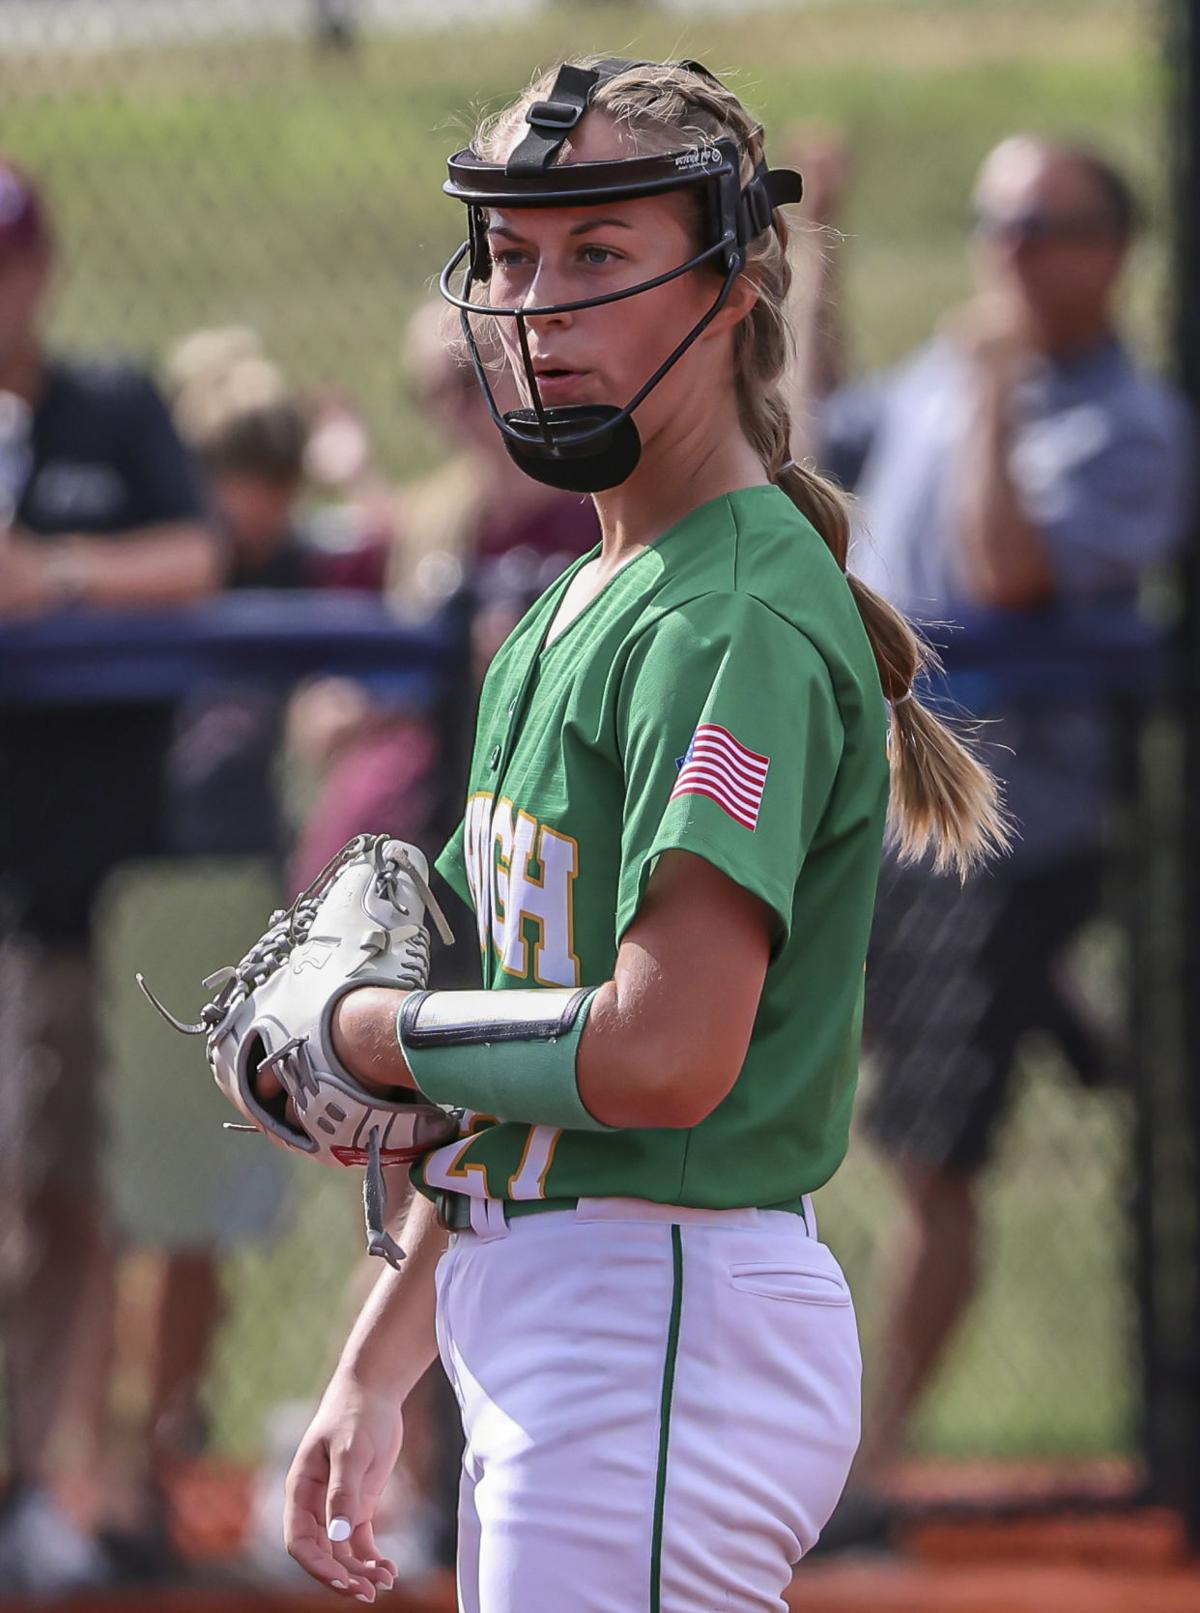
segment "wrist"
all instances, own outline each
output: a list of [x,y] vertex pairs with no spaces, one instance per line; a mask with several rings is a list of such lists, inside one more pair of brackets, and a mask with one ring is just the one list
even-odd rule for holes
[[363,985],[348,992],[335,1004],[330,1023],[332,1050],[346,1072],[368,1089],[384,1093],[395,1086],[415,1086],[394,1033],[396,1015],[409,993],[396,988]]
[[414,1373],[412,1361],[385,1358],[380,1351],[376,1356],[365,1355],[360,1351],[351,1351],[349,1347],[335,1368],[322,1397],[322,1405],[334,1404],[341,1410],[349,1402],[369,1409],[375,1405],[390,1409],[401,1406],[427,1367],[427,1363]]
[[410,1375],[409,1362],[400,1358],[392,1340],[367,1338],[357,1339],[352,1335],[346,1344],[332,1376],[329,1387],[332,1391],[336,1386],[367,1399],[377,1396],[392,1396]]

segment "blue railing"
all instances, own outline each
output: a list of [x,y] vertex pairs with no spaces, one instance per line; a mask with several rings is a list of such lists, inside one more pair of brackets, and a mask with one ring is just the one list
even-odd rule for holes
[[1055,701],[1108,701],[1148,698],[1166,689],[1172,658],[1172,633],[1147,621],[1131,603],[1081,607],[1054,607],[1028,612],[979,611],[960,613],[953,625],[940,624],[925,629],[945,665],[945,679],[933,682],[967,711],[988,711],[1007,703],[1032,705]]
[[188,608],[164,612],[67,610],[31,622],[0,625],[0,700],[20,704],[109,703],[175,700],[200,684],[216,678],[285,686],[315,671],[355,676],[398,696],[420,699],[435,695],[453,666],[459,643],[452,611],[418,624],[403,622],[373,594],[348,592],[256,591],[225,594]]
[[[24,704],[174,700],[205,681],[228,678],[284,686],[317,671],[356,676],[395,698],[423,701],[436,697],[460,662],[462,616],[451,608],[420,625],[401,620],[374,595],[339,592],[256,592],[225,594],[193,607],[168,612],[64,611],[32,622],[0,624],[0,701]],[[1124,605],[1023,613],[981,612],[927,631],[944,658],[949,696],[966,710],[988,710],[1000,703],[1149,696],[1164,687],[1169,661],[1169,637]]]

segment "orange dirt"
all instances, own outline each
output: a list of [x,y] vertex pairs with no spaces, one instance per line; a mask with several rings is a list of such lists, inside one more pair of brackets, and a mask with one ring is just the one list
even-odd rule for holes
[[[1160,1508],[1114,1509],[1131,1475],[1074,1476],[1067,1489],[1086,1506],[1044,1511],[1050,1493],[1023,1474],[1021,1484],[1006,1486],[1004,1475],[957,1475],[948,1468],[914,1474],[900,1488],[906,1499],[941,1510],[935,1520],[912,1525],[903,1533],[903,1554],[897,1558],[816,1560],[799,1571],[788,1598],[793,1613],[1200,1613],[1200,1565],[1191,1559],[1180,1519]],[[214,1569],[224,1576],[239,1557],[252,1476],[240,1469],[199,1463],[178,1475],[173,1486],[179,1547],[202,1575]],[[36,1613],[266,1613],[314,1613],[337,1606],[333,1594],[299,1587],[265,1591],[226,1585],[198,1586],[177,1590],[123,1591],[55,1604],[37,1603]],[[455,1613],[455,1597],[449,1575],[419,1587],[400,1587],[379,1604],[391,1613]],[[1009,1514],[961,1513],[964,1500],[978,1504],[986,1496]],[[0,1613],[34,1613],[33,1606],[0,1597]],[[1018,1510],[1036,1497],[1040,1510]]]

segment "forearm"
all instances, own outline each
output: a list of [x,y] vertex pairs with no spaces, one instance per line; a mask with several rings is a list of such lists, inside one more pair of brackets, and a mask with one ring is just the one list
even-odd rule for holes
[[1019,609],[1041,603],[1053,594],[1054,580],[1042,536],[1022,506],[1008,463],[1012,442],[1012,386],[1007,379],[985,374],[979,376],[960,465],[959,534],[958,556],[962,583],[967,594],[980,605]]
[[221,563],[217,538],[199,523],[182,523],[152,528],[134,535],[111,537],[66,537],[51,541],[45,549],[50,575],[64,595],[84,604],[106,609],[170,607],[185,604],[214,592],[221,580]]
[[340,1356],[336,1375],[347,1375],[367,1389],[404,1399],[427,1369],[437,1354],[435,1322],[436,1294],[433,1272],[450,1236],[437,1222],[435,1206],[420,1193],[412,1201],[401,1239],[407,1257],[398,1271],[389,1268],[379,1277],[355,1323]]
[[[621,1128],[687,1128],[699,1123],[726,1094],[740,1068],[697,1055],[696,1045],[719,1049],[722,1037],[715,1025],[712,1036],[705,1038],[700,1004],[680,1004],[684,1014],[667,1018],[656,1011],[654,998],[645,993],[623,988],[620,980],[612,980],[596,991],[586,1031],[580,1044],[576,1068],[579,1095],[588,1112],[605,1125]],[[679,1017],[696,1033],[685,1042],[680,1034]]]
[[[376,1092],[399,1087],[414,1087],[440,1104],[496,1114],[505,1120],[563,1126],[653,1123],[647,1119],[610,1122],[592,1111],[583,1096],[579,1070],[586,1063],[590,1090],[595,1094],[593,1071],[620,1060],[626,1041],[619,1015],[615,1014],[616,986],[611,980],[578,1004],[581,993],[568,990],[529,991],[516,997],[470,992],[438,992],[430,1004],[415,1001],[401,1014],[410,993],[388,988],[366,987],[346,995],[334,1009],[333,1048],[351,1075]],[[521,1000],[525,1030],[515,1038],[499,1017]],[[417,1023],[408,1023],[414,1009]]]
[[[683,1127],[695,1124],[713,1105],[712,1086],[723,1078],[724,1070],[710,1076],[703,1059],[684,1056],[679,1014],[663,1015],[645,980],[607,981],[592,993],[573,1061],[564,1057],[560,1069],[549,1073],[564,1086],[572,1084],[585,1113],[578,1115],[578,1123],[599,1122],[598,1127]],[[366,987],[345,996],[334,1012],[334,1048],[354,1077],[376,1090],[422,1084],[410,1067],[397,1032],[397,1016],[407,994],[393,989]],[[437,1100],[498,1113],[505,1119],[560,1125],[563,1119],[535,1110],[554,1097],[542,1076],[536,1094],[515,1084],[508,1097],[476,1090],[481,1061],[494,1068],[511,1047],[492,1050],[475,1044],[456,1055],[451,1048],[438,1054],[439,1083],[432,1091]],[[721,1030],[715,1023],[706,1045],[719,1046]],[[517,1056],[518,1082],[532,1063]],[[554,993],[556,1013],[562,993]],[[686,1022],[694,1025],[696,1012]]]

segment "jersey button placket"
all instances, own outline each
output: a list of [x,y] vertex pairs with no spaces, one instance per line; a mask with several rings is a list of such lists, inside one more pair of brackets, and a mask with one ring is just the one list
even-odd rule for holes
[[[500,769],[502,762],[507,763],[511,758],[515,743],[516,721],[517,714],[523,707],[536,667],[536,656],[526,665],[517,693],[510,698],[505,708],[507,723],[503,741],[493,745],[488,757],[488,770],[496,774]],[[496,779],[494,789],[498,795],[501,785],[501,780]]]
[[489,754],[488,762],[489,770],[497,772],[506,751],[511,754],[515,725],[515,716],[519,708],[524,690],[528,684],[530,673],[527,669],[521,693],[510,698],[506,707],[507,727],[503,743],[496,743]]

